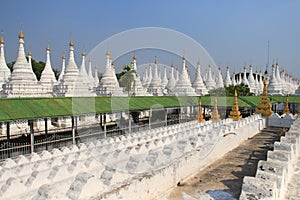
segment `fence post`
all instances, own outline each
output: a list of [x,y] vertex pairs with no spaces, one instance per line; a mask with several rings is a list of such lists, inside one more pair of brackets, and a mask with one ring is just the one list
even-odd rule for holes
[[10,122],[7,122],[6,125],[7,140],[7,144],[8,154],[8,158],[12,157],[11,156],[10,141]]
[[74,116],[71,116],[72,126],[72,140],[74,142],[72,142],[74,146],[76,144],[75,137],[75,125]]
[[47,142],[48,136],[48,122],[47,118],[44,119],[45,123],[45,129],[46,143],[46,150],[48,150],[48,140]]
[[165,108],[165,126],[169,125],[168,124],[167,115],[168,117],[168,108]]
[[104,124],[104,136],[106,140],[107,137],[107,133],[106,120],[106,113],[104,113],[104,120],[103,118]]
[[31,152],[32,154],[34,151],[34,131],[33,124],[33,120],[29,120],[28,122],[30,127],[30,138]]
[[132,133],[131,128],[132,125],[130,112],[128,110],[128,114],[129,126],[129,134],[131,134]]
[[152,112],[152,108],[150,108],[149,113],[149,131],[151,128],[151,122]]

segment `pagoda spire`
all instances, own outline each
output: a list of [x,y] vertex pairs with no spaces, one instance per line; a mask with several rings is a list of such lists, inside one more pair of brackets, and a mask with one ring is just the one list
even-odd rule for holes
[[238,100],[237,91],[235,87],[234,96],[234,100],[232,108],[231,112],[230,110],[229,118],[231,118],[234,120],[232,121],[237,121],[241,119],[242,119],[241,113],[240,113],[238,104]]
[[91,87],[92,86],[94,86],[94,78],[92,74],[92,63],[90,58],[89,57],[88,64],[88,75]]
[[46,62],[44,70],[43,70],[41,75],[40,82],[47,85],[52,85],[57,82],[56,81],[55,75],[52,69],[50,57],[50,46],[49,42],[46,48]]
[[167,86],[168,82],[166,68],[166,66],[164,66],[163,70],[164,68],[164,70],[162,82],[162,87],[165,88]]
[[289,108],[288,97],[286,97],[285,107],[284,110],[284,114],[290,114],[291,113]]
[[205,119],[202,112],[202,102],[200,98],[199,104],[198,113],[198,118],[197,116],[198,122],[204,122],[205,120]]
[[200,59],[198,59],[197,65],[196,76],[195,81],[194,79],[193,85],[192,85],[195,90],[195,91],[197,94],[198,95],[204,95],[208,94],[208,92],[206,86],[204,84],[203,80],[201,76],[201,72]]
[[168,81],[167,88],[170,90],[174,89],[174,88],[176,85],[176,80],[174,76],[174,64],[171,64],[171,66],[170,77]]
[[58,81],[62,81],[63,79],[63,78],[65,71],[65,58],[66,60],[64,53],[62,56],[62,66],[61,73],[60,73]]
[[3,77],[2,81],[1,79],[0,81],[2,84],[7,81],[10,77],[11,73],[9,68],[8,67],[6,63],[4,51],[4,40],[3,36],[1,36],[0,41],[0,71],[1,77]]
[[229,67],[227,64],[226,70],[225,85],[226,86],[232,85],[232,82],[234,81],[231,81],[229,69]]
[[218,112],[217,103],[217,99],[215,96],[214,101],[214,108],[211,115],[211,121],[216,122],[221,120],[221,118]]
[[263,115],[265,117],[270,117],[272,114],[272,109],[270,101],[268,96],[267,89],[267,81],[265,77],[264,78],[263,83],[264,85],[261,99],[255,112],[255,113],[259,114],[258,113]]

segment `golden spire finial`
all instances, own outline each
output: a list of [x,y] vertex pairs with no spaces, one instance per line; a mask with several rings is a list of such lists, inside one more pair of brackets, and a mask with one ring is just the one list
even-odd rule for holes
[[202,112],[202,102],[200,98],[198,111],[198,115],[197,119],[198,117],[198,122],[204,122],[205,120],[205,119]]
[[276,58],[276,66],[278,66],[278,58]]
[[166,69],[166,65],[164,65],[164,69]]
[[46,51],[50,51],[50,43],[49,40],[46,48]]
[[19,39],[24,39],[24,35],[22,31],[22,24],[20,24],[20,30],[19,35]]
[[210,68],[211,67],[209,63],[208,68]]
[[252,64],[250,64],[250,68],[252,68]]
[[108,49],[106,52],[106,56],[110,56],[110,51]]
[[229,69],[229,65],[227,65],[226,67],[227,71]]
[[82,56],[86,56],[86,54],[84,50],[82,52]]
[[273,62],[272,67],[273,69],[275,67]]
[[173,62],[171,65],[172,69],[174,66]]
[[136,60],[136,53],[134,51],[133,59]]
[[245,63],[243,68],[244,68],[245,71],[246,69],[246,65]]
[[70,39],[69,46],[74,46],[74,44],[72,40],[72,33],[70,33]]
[[230,110],[229,118],[231,118],[234,120],[232,121],[237,121],[243,118],[242,117],[242,116],[239,110],[238,103],[238,99],[237,90],[235,87],[234,94],[234,100],[233,104],[231,112]]
[[4,44],[4,39],[3,35],[4,35],[3,31],[1,31],[0,44]]
[[217,103],[217,99],[215,96],[214,101],[214,108],[211,115],[211,120],[214,122],[220,121],[221,120],[220,116],[218,112]]
[[65,59],[66,58],[64,54],[62,55],[62,59]]
[[198,59],[197,64],[200,65],[200,58],[198,56]]
[[284,114],[290,114],[291,113],[289,109],[288,97],[286,97],[285,107],[284,110]]

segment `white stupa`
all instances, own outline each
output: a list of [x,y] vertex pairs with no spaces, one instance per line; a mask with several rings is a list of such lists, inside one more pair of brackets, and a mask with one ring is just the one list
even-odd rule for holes
[[227,66],[226,68],[226,72],[225,83],[224,81],[225,85],[226,86],[232,85],[232,81],[230,77],[229,66]]
[[236,75],[234,71],[233,73],[232,78],[232,85],[235,86],[237,85],[236,79]]
[[77,80],[79,73],[79,71],[76,63],[74,57],[74,44],[72,40],[70,38],[69,47],[69,59],[66,67],[64,72],[63,79],[61,82],[61,90],[60,95],[65,96],[76,96],[78,95],[73,93],[75,93],[74,88],[75,90],[75,84]]
[[212,77],[212,73],[210,63],[208,66],[207,78],[205,83],[208,90],[211,90],[215,88],[216,86],[216,84],[213,78]]
[[140,77],[137,71],[136,56],[135,52],[134,54],[132,64],[133,65],[132,74],[134,77],[133,87],[132,87],[133,89],[131,93],[131,95],[136,96],[150,96],[150,95],[147,91],[147,89],[143,87]]
[[216,88],[223,88],[224,86],[224,81],[223,80],[221,68],[219,66],[218,71],[218,75],[216,77]]
[[94,77],[95,75],[94,80],[94,86],[97,87],[99,86],[99,80],[97,67],[95,67],[95,72]]
[[256,88],[255,80],[253,74],[252,66],[251,63],[249,67],[250,69],[248,77],[248,81],[250,89],[250,93],[251,92],[255,94],[257,93]]
[[7,96],[10,97],[30,97],[39,96],[40,94],[40,88],[37,83],[37,79],[33,71],[31,66],[26,59],[24,49],[24,35],[21,28],[19,35],[19,46],[18,55],[15,63],[13,67],[13,71],[11,74],[11,79],[8,84],[8,87],[6,87],[7,91]]
[[145,69],[148,70],[148,76],[145,82],[144,87],[147,88],[150,86],[153,76],[152,75],[152,66],[153,65],[149,64],[148,68]]
[[260,85],[258,79],[258,72],[256,69],[255,77],[255,81],[256,93],[255,94],[257,95],[262,93],[262,91],[260,89]]
[[263,83],[263,80],[264,78],[262,74],[262,70],[260,70],[259,74],[260,76],[259,83],[260,90],[262,93],[264,85]]
[[276,61],[276,67],[275,71],[276,69],[275,74],[276,78],[279,86],[278,87],[281,91],[282,93],[283,91],[284,83],[280,76],[280,73],[278,61]]
[[104,72],[98,86],[96,90],[97,91],[97,95],[106,96],[124,96],[124,94],[122,90],[122,88],[120,88],[119,83],[113,70],[111,64],[111,56],[109,52],[107,52],[106,55],[106,66],[104,70]]
[[166,66],[164,66],[163,69],[164,69],[163,74],[162,82],[161,83],[164,90],[167,86],[168,82],[167,73]]
[[46,62],[44,70],[43,70],[41,75],[40,82],[42,86],[42,90],[43,96],[45,96],[49,97],[53,96],[53,88],[57,83],[57,81],[54,73],[52,69],[50,57],[50,45],[48,44],[46,48]]
[[11,74],[10,70],[7,65],[6,62],[5,58],[4,45],[4,40],[2,36],[1,35],[0,42],[0,82],[1,90],[3,84],[8,82],[11,76]]
[[62,58],[62,67],[61,72],[59,76],[58,81],[60,84],[62,82],[65,71],[65,56],[63,53]]
[[94,89],[92,88],[96,87],[94,78],[92,72],[92,63],[90,58],[88,61],[88,77],[89,85],[90,89]]
[[177,82],[174,76],[174,64],[171,64],[171,67],[170,74],[167,86],[168,94],[172,95],[173,93],[174,95],[173,91],[176,85],[176,81]]
[[244,71],[242,81],[242,83],[248,86],[249,87],[250,87],[247,77],[246,69],[246,65],[244,65]]
[[268,90],[268,94],[273,95],[280,95],[283,93],[281,93],[282,91],[281,90],[280,83],[277,81],[275,71],[275,67],[273,63],[272,68],[272,74],[271,74],[267,90]]
[[85,57],[86,55],[84,51],[82,53],[82,62],[80,68],[78,77],[75,84],[75,91],[76,96],[94,96],[96,95],[93,89],[93,88],[90,87],[90,80],[86,70],[85,61]]
[[148,67],[147,66],[145,67],[144,76],[142,82],[143,86],[146,87],[147,87],[148,75]]
[[242,73],[240,71],[238,78],[238,84],[241,84],[242,82]]
[[208,92],[208,91],[205,85],[201,76],[201,71],[200,60],[198,60],[197,64],[197,68],[195,80],[194,79],[193,85],[192,85],[195,90],[196,94],[199,96],[203,96],[209,93]]
[[151,81],[150,85],[148,87],[148,92],[154,96],[162,96],[164,91],[163,90],[161,83],[161,80],[158,74],[158,64],[157,59],[155,56],[154,67],[154,74]]
[[175,95],[182,96],[197,96],[197,95],[194,88],[193,88],[189,77],[188,76],[186,61],[184,56],[183,55],[182,62],[182,72],[180,77],[176,84],[176,85],[173,91]]

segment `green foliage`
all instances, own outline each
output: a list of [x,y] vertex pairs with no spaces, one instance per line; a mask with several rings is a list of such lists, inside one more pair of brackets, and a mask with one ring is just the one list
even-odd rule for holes
[[250,88],[246,85],[242,83],[242,84],[234,86],[233,85],[229,85],[228,87],[214,89],[209,91],[209,94],[205,96],[234,96],[234,91],[236,87],[238,95],[239,96],[253,96],[254,94],[250,92]]

